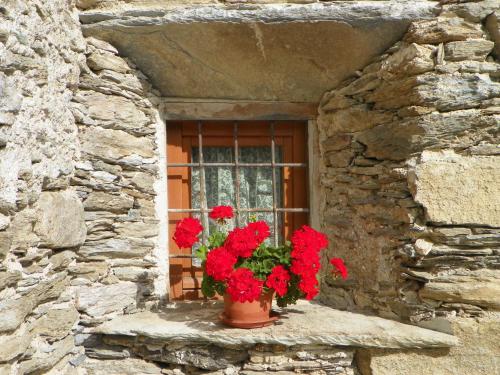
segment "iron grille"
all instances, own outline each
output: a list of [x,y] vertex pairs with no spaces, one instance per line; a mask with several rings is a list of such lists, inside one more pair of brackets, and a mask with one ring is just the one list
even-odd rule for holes
[[[203,157],[203,124],[200,120],[197,124],[198,150],[198,162],[194,163],[167,163],[167,168],[183,167],[192,168],[199,168],[200,178],[200,208],[173,209],[169,207],[168,212],[175,213],[196,213],[200,214],[204,229],[202,233],[202,238],[205,243],[208,233],[208,214],[210,210],[207,205],[205,186],[205,167],[230,167],[235,169],[235,200],[236,206],[234,209],[235,213],[236,225],[240,226],[240,214],[244,212],[253,212],[258,213],[273,212],[273,240],[274,246],[278,246],[278,213],[305,213],[309,212],[309,208],[278,207],[277,198],[276,169],[285,167],[296,168],[307,168],[307,163],[276,163],[276,156],[275,133],[275,123],[271,122],[270,126],[271,130],[271,163],[239,163],[239,156],[238,134],[239,122],[234,122],[233,129],[234,162],[228,163],[205,163]],[[255,208],[240,208],[240,184],[239,174],[242,167],[256,168],[263,167],[270,167],[272,170],[272,193],[273,203],[272,208],[263,207]],[[193,258],[193,255],[179,254],[170,254],[170,258]]]

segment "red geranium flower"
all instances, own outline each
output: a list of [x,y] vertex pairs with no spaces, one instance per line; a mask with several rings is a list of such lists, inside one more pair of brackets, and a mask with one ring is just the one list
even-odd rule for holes
[[237,261],[237,258],[223,247],[219,247],[210,251],[207,256],[205,267],[207,274],[217,281],[223,281],[229,277],[233,270],[234,265]]
[[342,259],[340,258],[333,258],[329,261],[333,266],[335,268],[332,272],[336,275],[342,277],[343,280],[347,279],[348,275],[348,271]]
[[313,260],[315,261],[308,262],[304,260],[294,259],[291,264],[290,270],[295,274],[300,276],[308,274],[316,274],[319,270],[320,268],[319,257],[318,260]]
[[198,240],[198,235],[203,229],[202,225],[198,219],[188,217],[184,219],[177,223],[175,231],[173,238],[176,244],[181,248],[191,248]]
[[236,228],[229,233],[225,241],[224,247],[236,257],[240,256],[246,258],[251,256],[258,245],[257,240],[255,234],[253,230],[247,227],[243,228]]
[[226,292],[230,295],[233,302],[244,302],[246,301],[251,302],[259,299],[262,291],[263,281],[255,278],[252,271],[246,268],[239,268],[232,273],[228,279]]
[[259,221],[255,222],[252,222],[248,224],[248,228],[249,228],[254,231],[255,237],[258,243],[258,244],[262,243],[265,239],[269,237],[270,233],[270,229],[267,223],[263,221]]
[[234,216],[232,207],[228,206],[215,206],[217,207],[213,207],[209,215],[209,217],[215,220],[222,220],[231,218]]
[[317,231],[306,225],[303,225],[300,229],[295,231],[292,236],[291,240],[294,251],[307,253],[310,252],[318,252],[328,246],[328,240],[326,236],[322,233]]
[[318,290],[317,287],[318,283],[315,272],[310,274],[303,274],[300,281],[298,286],[300,290],[304,293],[307,300],[311,300],[312,299],[318,294]]
[[279,296],[283,296],[287,293],[288,287],[288,283],[290,279],[290,274],[282,265],[278,265],[273,268],[271,272],[266,281],[266,286],[270,288],[274,289]]

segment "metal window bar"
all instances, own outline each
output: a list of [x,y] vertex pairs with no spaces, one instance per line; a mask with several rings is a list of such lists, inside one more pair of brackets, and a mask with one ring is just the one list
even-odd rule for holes
[[271,122],[271,148],[272,180],[272,184],[273,214],[273,222],[274,246],[278,246],[278,221],[277,200],[277,189],[276,176],[275,157],[276,159],[275,152],[275,127],[274,122]]
[[[206,241],[208,228],[208,217],[207,215],[210,211],[207,206],[205,186],[205,167],[234,167],[236,180],[235,184],[236,214],[237,225],[239,225],[240,217],[240,212],[273,213],[274,246],[278,246],[278,213],[283,213],[287,212],[296,213],[306,213],[310,210],[306,208],[289,208],[277,207],[277,196],[276,169],[283,167],[302,168],[307,167],[307,163],[276,163],[275,132],[275,123],[271,121],[271,163],[239,163],[239,156],[238,133],[238,122],[233,123],[233,134],[235,153],[235,163],[205,163],[203,157],[203,148],[202,123],[201,120],[198,124],[198,163],[167,163],[167,168],[182,167],[198,167],[200,171],[200,208],[182,209],[166,209],[170,213],[200,213],[204,229],[202,235],[203,241]],[[240,167],[272,167],[273,201],[273,208],[240,208],[239,177]],[[194,255],[178,254],[170,254],[169,258],[194,258]]]
[[198,123],[198,154],[200,173],[200,207],[202,208],[201,212],[201,216],[203,228],[202,237],[204,243],[207,239],[207,231],[209,230],[208,221],[208,217],[205,212],[207,209],[207,203],[205,191],[205,168],[203,164],[202,127],[202,123],[200,120]]
[[[223,163],[225,162],[214,163],[210,162],[206,163],[201,163],[171,163],[167,164],[167,168],[182,167],[201,167],[199,166],[208,167],[236,167],[236,163]],[[272,163],[238,163],[238,167],[272,167],[273,165]],[[294,168],[300,167],[304,168],[307,167],[307,163],[274,163],[275,167],[296,167]]]
[[235,189],[236,211],[236,225],[239,226],[240,224],[240,178],[239,171],[240,173],[239,164],[239,156],[238,133],[238,122],[234,122],[233,131],[234,144],[235,166]]

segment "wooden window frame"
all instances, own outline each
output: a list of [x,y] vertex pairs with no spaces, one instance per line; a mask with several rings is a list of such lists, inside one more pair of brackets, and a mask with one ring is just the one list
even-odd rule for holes
[[[224,121],[225,123],[237,121],[245,122],[298,121],[302,123],[305,134],[304,143],[304,153],[302,161],[308,164],[309,175],[305,171],[300,184],[305,191],[306,204],[302,207],[307,207],[310,215],[293,213],[287,214],[283,213],[283,225],[286,229],[289,224],[286,217],[294,217],[298,215],[311,224],[318,223],[314,215],[317,210],[317,192],[315,191],[317,179],[317,166],[312,155],[315,151],[316,143],[316,128],[314,119],[317,115],[317,103],[265,102],[259,102],[193,99],[171,98],[165,98],[161,104],[162,117],[166,124],[165,161],[163,165],[166,175],[166,210],[172,210],[173,202],[177,201],[177,197],[172,198],[170,191],[172,187],[170,177],[167,172],[171,168],[166,168],[166,163],[175,160],[170,157],[169,146],[172,140],[168,134],[171,123],[192,121]],[[169,234],[165,240],[167,265],[171,255],[176,253],[177,248],[172,249],[172,243],[169,239],[174,234],[169,211],[166,216],[166,229]],[[170,300],[176,300],[172,286],[175,282],[172,278],[172,273],[167,270],[167,288]],[[277,134],[277,146],[280,141],[281,134]],[[190,198],[185,198],[185,204],[190,204]],[[185,260],[191,264],[191,255]],[[283,175],[283,183],[286,184],[287,178]],[[281,167],[280,163],[274,162],[276,167]],[[191,192],[186,190],[185,194],[191,196]],[[226,124],[224,132],[229,133],[228,129]],[[288,238],[291,233],[286,233],[284,238]],[[196,300],[197,296],[187,297]],[[292,203],[292,207],[298,207],[297,204]],[[284,199],[287,193],[283,189]],[[276,207],[280,215],[280,207]],[[177,207],[192,207],[189,205]],[[174,169],[176,166],[168,165]],[[210,145],[204,141],[204,145]],[[246,146],[240,142],[240,146]]]
[[[272,167],[273,203],[272,209],[265,207],[247,209],[239,207],[240,197],[235,197],[238,205],[235,209],[237,214],[245,212],[273,212],[274,244],[278,244],[278,231],[287,239],[292,229],[309,222],[309,189],[307,169],[309,160],[307,139],[308,127],[306,121],[280,121],[276,128],[276,121],[244,121],[245,125],[242,129],[242,139],[238,138],[240,121],[210,122],[217,127],[206,135],[208,141],[204,141],[203,122],[174,121],[167,123],[167,131],[174,140],[167,143],[167,159],[175,161],[166,163],[168,176],[167,190],[173,194],[171,198],[181,196],[180,208],[172,208],[171,203],[167,209],[169,228],[173,230],[173,222],[181,218],[171,219],[171,214],[201,213],[203,228],[208,228],[208,213],[211,208],[207,206],[204,177],[204,167],[229,167],[237,169],[243,167]],[[169,250],[170,270],[169,274],[171,299],[200,299],[200,280],[203,271],[192,263],[193,257],[190,249],[179,249],[169,240]],[[209,163],[203,161],[203,146],[232,146],[236,157],[240,146],[266,145],[271,147],[271,163],[241,163],[238,157],[232,163]],[[190,172],[193,167],[200,168],[200,209],[190,208],[192,199]],[[277,204],[277,191],[276,172],[279,167],[283,170],[283,208]],[[276,162],[276,146],[284,146],[283,162]],[[198,147],[198,162],[192,162],[188,157],[193,147]],[[232,122],[232,142],[228,140],[231,131],[227,128]],[[278,214],[282,215],[283,227],[279,226]],[[206,240],[207,232],[203,231],[202,239]],[[266,128],[271,131],[269,135],[264,133]],[[301,183],[295,184],[298,176]],[[188,162],[174,162],[180,159]],[[303,162],[294,162],[299,159]],[[177,187],[172,189],[174,183]]]

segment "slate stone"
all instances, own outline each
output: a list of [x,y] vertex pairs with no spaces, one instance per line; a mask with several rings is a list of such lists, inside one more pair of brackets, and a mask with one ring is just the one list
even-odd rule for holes
[[206,304],[202,307],[192,303],[184,308],[168,309],[159,313],[146,312],[125,316],[117,317],[93,329],[93,332],[108,335],[142,336],[158,341],[170,341],[210,343],[227,346],[235,345],[268,344],[276,344],[288,346],[300,344],[321,344],[360,347],[399,348],[420,348],[447,347],[457,345],[457,340],[453,336],[381,318],[341,311],[315,303],[301,301],[296,305],[284,312],[285,314],[279,325],[250,330],[252,331],[228,328],[221,324],[218,317],[223,307],[219,304]]

